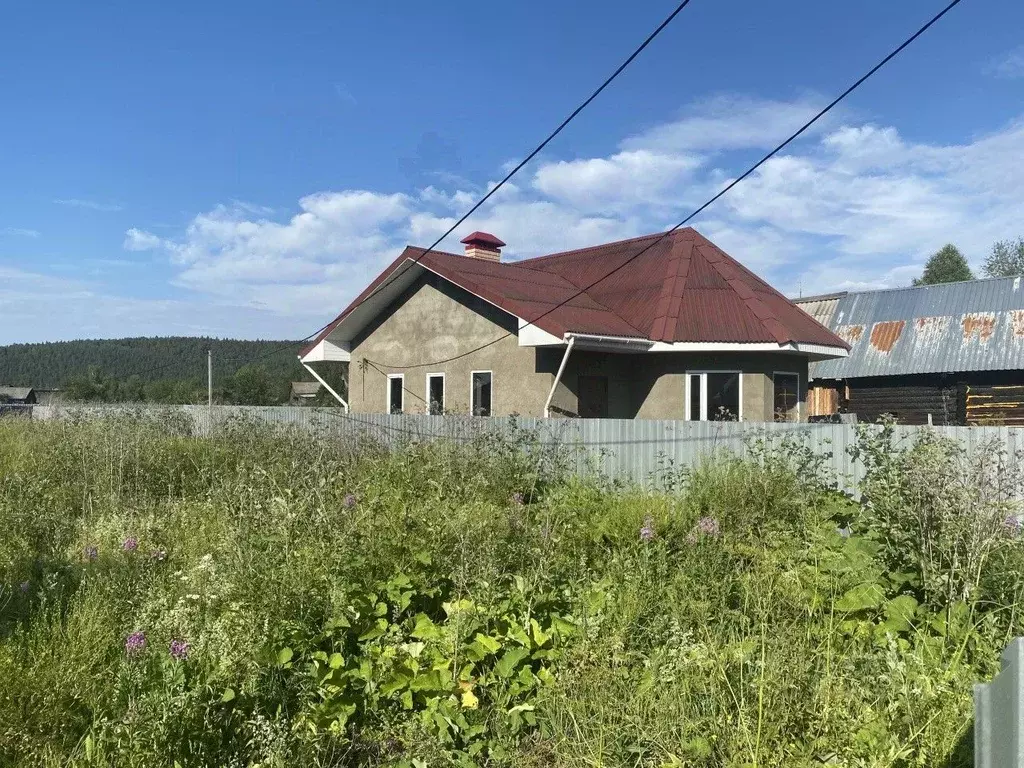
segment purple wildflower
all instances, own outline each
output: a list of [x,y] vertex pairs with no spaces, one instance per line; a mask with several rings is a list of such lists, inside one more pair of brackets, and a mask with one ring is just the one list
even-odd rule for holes
[[98,557],[98,547],[94,545],[90,545],[85,548],[84,553],[87,560],[90,561],[95,561]]
[[525,498],[523,492],[514,492],[511,497],[511,502],[517,506],[521,506],[525,504]]
[[838,527],[836,530],[837,534],[842,538],[845,539],[849,538],[852,534],[852,529],[848,526],[844,527]]
[[152,560],[157,561],[162,561],[166,559],[167,554],[164,549],[160,548],[155,550],[151,552],[150,556]]
[[138,539],[133,536],[128,536],[124,541],[122,545],[123,550],[127,552],[135,552],[138,548]]
[[720,530],[719,523],[716,518],[706,516],[699,519],[697,526],[700,532],[707,536],[717,538],[720,534]]
[[171,641],[169,648],[169,652],[172,658],[179,661],[184,661],[188,656],[190,648],[189,643],[183,640],[178,640],[176,639]]
[[130,656],[134,656],[139,654],[145,649],[146,643],[146,637],[143,631],[137,630],[126,637],[125,647],[126,653]]
[[23,593],[28,593],[31,586],[30,581],[26,580],[20,584],[20,591]]
[[640,529],[639,536],[642,541],[649,542],[653,540],[656,536],[653,519],[650,515],[645,515],[643,526]]
[[1020,535],[1024,522],[1022,522],[1021,518],[1015,515],[1009,515],[1004,519],[1003,526],[1009,536],[1014,537]]
[[350,509],[355,507],[358,502],[358,498],[356,494],[352,493],[348,493],[344,498],[343,505],[346,509]]

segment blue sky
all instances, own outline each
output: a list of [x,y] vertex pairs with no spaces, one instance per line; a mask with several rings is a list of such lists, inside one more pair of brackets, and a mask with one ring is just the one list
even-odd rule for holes
[[[281,338],[305,336],[335,315],[408,242],[428,244],[580,101],[675,6],[673,0],[402,4],[297,2],[23,3],[5,6],[0,34],[0,343],[156,334]],[[696,227],[782,290],[793,293],[910,283],[928,254],[951,239],[978,265],[994,241],[1024,234],[1024,5],[1015,0],[967,0],[857,93],[833,117],[694,222]],[[658,231],[675,222],[818,109],[945,4],[937,0],[763,3],[758,0],[694,0],[639,60],[464,229],[487,229],[507,241],[510,259]]]

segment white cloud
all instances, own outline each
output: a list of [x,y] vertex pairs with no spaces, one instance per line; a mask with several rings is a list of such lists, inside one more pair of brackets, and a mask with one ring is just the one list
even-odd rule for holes
[[4,235],[21,237],[36,238],[40,237],[41,233],[38,231],[33,229],[14,227],[6,227],[0,230],[0,235]]
[[[917,273],[924,258],[946,242],[956,242],[977,266],[994,241],[1018,233],[1024,216],[1024,201],[1017,192],[1024,184],[1024,168],[1005,160],[1024,151],[1024,122],[1016,122],[993,134],[961,145],[906,144],[895,130],[866,126],[841,128],[825,137],[818,146],[803,154],[775,158],[721,202],[741,222],[767,224],[792,236],[820,235],[819,253],[845,259],[860,276],[852,281],[875,285],[890,285],[904,274],[896,268],[913,264]],[[828,275],[816,269],[807,270],[824,291],[834,287],[823,284]]]
[[127,230],[123,246],[125,250],[139,252],[156,250],[164,246],[164,241],[159,237],[148,232],[135,228]]
[[[623,149],[651,149],[662,152],[717,151],[750,148],[772,148],[790,135],[828,103],[827,99],[810,95],[791,101],[760,99],[739,95],[718,95],[691,105],[683,111],[678,119],[659,125],[627,139],[622,144]],[[842,113],[833,113],[833,117],[825,118],[812,129],[811,135],[824,129]]]
[[987,72],[997,77],[1009,79],[1024,78],[1024,46],[1020,46],[1002,55],[991,60],[986,68]]
[[[989,134],[954,144],[910,143],[893,127],[847,116],[790,147],[697,218],[692,224],[782,290],[807,293],[910,283],[929,253],[952,240],[978,265],[993,241],[1022,234],[1024,168],[1006,159],[1024,155],[1024,118]],[[217,323],[195,332],[252,335],[250,330],[276,316],[281,335],[296,335],[296,326],[307,322],[306,334],[344,306],[408,243],[428,245],[448,229],[492,182],[475,187],[455,180],[405,193],[367,190],[325,191],[303,197],[290,218],[255,203],[232,203],[198,214],[178,236],[163,237],[139,227],[126,232],[125,249],[152,251],[175,269],[173,283],[197,307],[190,320]],[[510,243],[504,252],[513,259],[614,240],[665,229],[721,188],[771,141],[786,137],[820,107],[815,98],[776,102],[731,96],[709,99],[683,111],[678,119],[626,138],[604,155],[571,159],[547,157],[505,187],[439,247],[459,251],[458,238],[475,229],[490,231]]]
[[668,190],[686,181],[701,164],[701,158],[685,154],[665,154],[643,149],[621,151],[607,158],[595,158],[553,162],[542,165],[534,175],[533,185],[542,194],[584,210],[625,205],[633,207],[663,203]]
[[102,202],[76,198],[60,198],[53,201],[56,204],[72,207],[83,208],[101,212],[115,212],[123,210],[123,206],[119,204],[106,202]]

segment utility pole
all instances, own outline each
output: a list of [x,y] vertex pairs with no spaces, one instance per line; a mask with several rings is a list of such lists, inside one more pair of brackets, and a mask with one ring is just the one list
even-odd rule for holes
[[208,406],[212,413],[213,398],[212,385],[213,380],[212,367],[212,349],[208,349]]

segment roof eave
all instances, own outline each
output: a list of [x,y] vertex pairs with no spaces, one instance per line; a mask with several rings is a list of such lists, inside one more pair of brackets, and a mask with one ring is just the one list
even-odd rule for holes
[[[407,250],[308,345],[300,351],[299,358],[306,362],[324,360],[348,360],[350,356],[350,341],[423,272],[430,272],[493,306],[517,320],[521,329],[525,327],[534,328],[546,337],[560,339],[564,329],[543,317],[530,321],[524,318],[500,296],[446,269],[425,254],[415,258]],[[344,357],[332,356],[327,344],[333,345],[343,352]],[[536,344],[521,344],[528,347]],[[391,279],[395,274],[401,277]]]
[[560,339],[550,334],[545,334],[545,338],[534,343],[524,334],[522,325],[520,329],[521,346],[566,346],[570,339],[575,339],[575,348],[610,351],[652,353],[691,352],[697,353],[752,352],[778,352],[805,355],[810,359],[817,360],[848,357],[849,352],[846,347],[808,342],[791,341],[780,343],[769,341],[749,342],[701,341],[674,341],[668,342],[639,337],[628,337],[568,331]]

